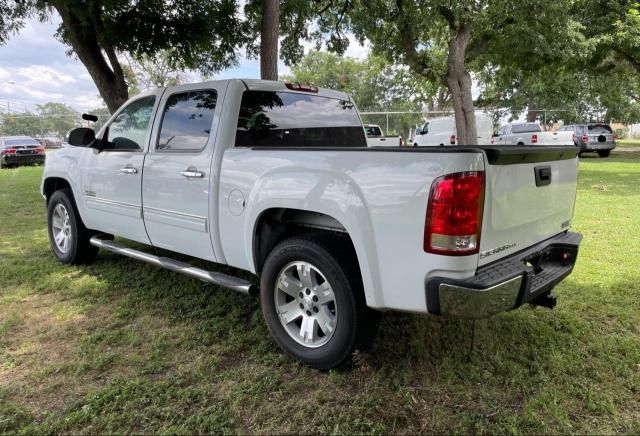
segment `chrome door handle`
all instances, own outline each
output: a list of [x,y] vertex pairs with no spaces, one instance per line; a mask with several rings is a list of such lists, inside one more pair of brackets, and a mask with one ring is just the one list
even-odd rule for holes
[[187,178],[200,178],[204,177],[204,172],[198,171],[194,168],[189,167],[187,170],[179,172],[181,175]]
[[120,172],[127,174],[135,174],[139,171],[135,168],[131,167],[120,168]]

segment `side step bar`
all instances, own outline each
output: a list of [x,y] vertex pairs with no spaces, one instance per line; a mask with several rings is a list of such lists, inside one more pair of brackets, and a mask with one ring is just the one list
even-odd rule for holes
[[221,286],[246,294],[252,294],[258,289],[249,281],[221,273],[208,271],[194,267],[189,264],[165,257],[161,257],[119,245],[108,239],[102,239],[99,235],[90,238],[90,244],[97,247],[139,260],[173,271],[185,274],[192,277],[217,285]]

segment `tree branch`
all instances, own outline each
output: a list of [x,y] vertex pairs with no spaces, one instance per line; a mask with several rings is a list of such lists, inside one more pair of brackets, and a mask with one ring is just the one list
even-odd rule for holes
[[465,60],[473,60],[478,56],[484,53],[487,49],[495,31],[500,31],[504,29],[508,25],[514,24],[515,20],[510,16],[501,23],[493,28],[494,32],[487,32],[483,34],[472,44],[468,46],[465,55]]
[[416,37],[412,26],[407,23],[403,0],[396,0],[396,4],[398,11],[398,20],[400,21],[399,30],[406,63],[416,72],[432,80],[440,80],[430,66],[423,63],[419,58],[419,54],[416,47]]
[[617,47],[613,49],[625,60],[630,64],[632,68],[634,68],[640,75],[640,61],[620,47]]
[[451,30],[453,31],[457,30],[456,20],[453,11],[449,8],[443,5],[438,6],[438,8],[440,14],[448,23]]

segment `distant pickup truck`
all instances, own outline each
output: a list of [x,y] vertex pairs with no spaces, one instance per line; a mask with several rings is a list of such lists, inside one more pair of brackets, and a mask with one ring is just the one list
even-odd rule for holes
[[[496,146],[407,148],[403,147],[368,148],[365,133],[353,100],[344,93],[312,86],[257,80],[221,80],[152,90],[129,99],[97,132],[85,127],[70,131],[67,146],[47,158],[41,188],[47,207],[48,231],[52,252],[63,264],[91,263],[101,248],[246,294],[259,294],[266,325],[283,351],[317,369],[331,369],[347,359],[354,350],[364,348],[375,333],[377,311],[392,310],[464,318],[484,318],[528,303],[550,307],[556,302],[550,291],[573,270],[581,236],[569,231],[577,191],[577,147],[502,147]],[[173,258],[173,252],[251,273],[216,272]],[[130,247],[128,240],[156,248],[151,250]]]
[[544,132],[540,124],[536,123],[512,123],[501,127],[494,137],[494,144],[513,145],[528,145],[543,146],[558,145],[565,146],[574,144],[572,133],[563,131],[555,132]]
[[400,146],[404,145],[401,137],[397,136],[394,137],[390,136],[385,136],[380,126],[371,124],[364,124],[364,127],[366,135],[367,144],[369,147],[390,146]]

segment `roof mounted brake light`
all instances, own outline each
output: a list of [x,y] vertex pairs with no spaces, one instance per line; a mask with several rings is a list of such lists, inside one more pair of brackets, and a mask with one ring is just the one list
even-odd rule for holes
[[318,87],[313,85],[304,85],[297,82],[285,82],[285,85],[288,89],[296,91],[300,91],[316,93],[318,92]]

